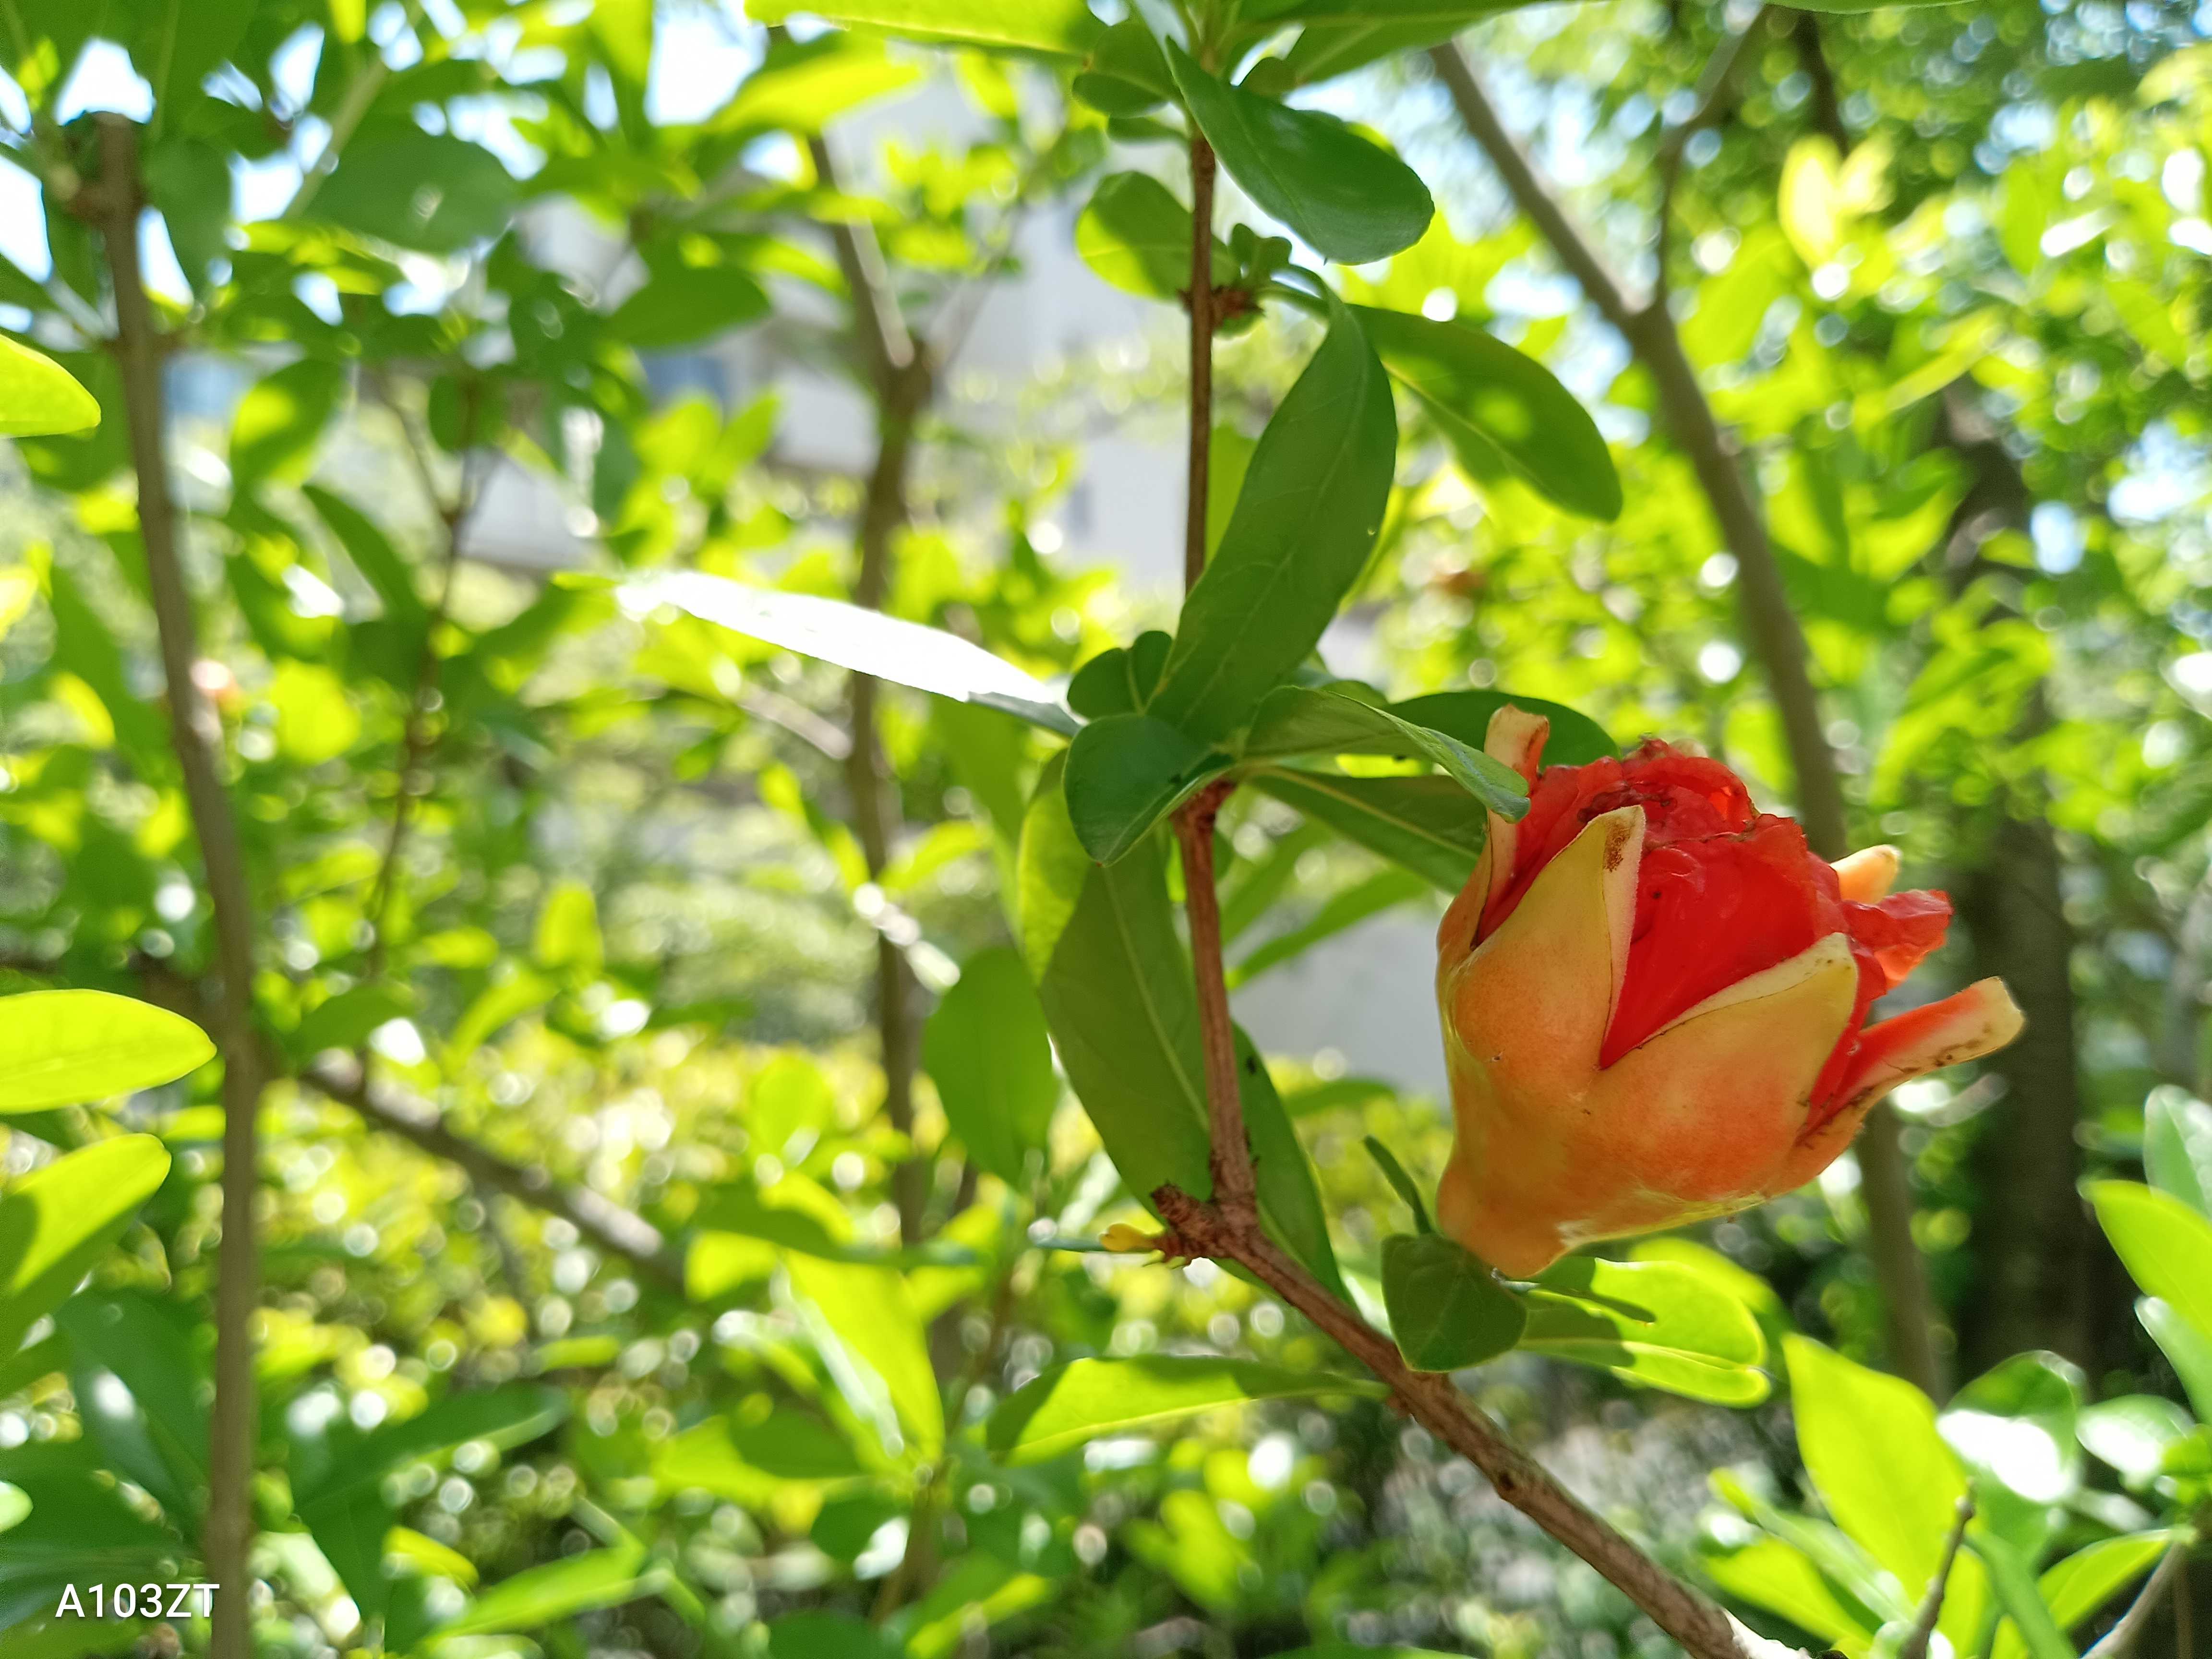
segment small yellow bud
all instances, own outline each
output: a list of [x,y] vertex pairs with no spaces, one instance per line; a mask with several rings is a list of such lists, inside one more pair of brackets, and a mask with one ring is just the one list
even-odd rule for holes
[[1160,1244],[1155,1237],[1128,1224],[1117,1222],[1105,1229],[1098,1240],[1103,1249],[1111,1253],[1145,1255],[1157,1252]]

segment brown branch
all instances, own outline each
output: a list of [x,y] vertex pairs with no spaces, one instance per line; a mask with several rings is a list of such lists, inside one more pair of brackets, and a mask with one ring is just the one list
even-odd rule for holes
[[[908,519],[908,482],[916,423],[935,388],[931,356],[908,332],[873,234],[866,225],[839,222],[829,227],[839,264],[849,289],[855,331],[877,407],[877,453],[866,481],[857,536],[859,563],[853,598],[857,605],[880,610],[889,595],[895,538]],[[877,719],[878,680],[858,672],[851,678],[848,704],[851,746],[844,763],[853,824],[872,881],[879,879],[890,858],[901,817],[896,784],[883,751]],[[919,1064],[920,1034],[912,974],[901,946],[887,934],[878,934],[877,1014],[886,1117],[896,1131],[910,1137],[914,1127],[913,1080]],[[925,1237],[928,1173],[920,1158],[910,1157],[893,1169],[891,1183],[903,1243],[916,1244]],[[836,185],[835,160],[818,135],[809,142],[817,173],[826,185]]]
[[[1813,850],[1832,861],[1848,851],[1848,825],[1839,769],[1825,732],[1803,635],[1791,609],[1761,508],[1733,438],[1716,419],[1666,305],[1634,302],[1533,167],[1517,141],[1506,131],[1458,47],[1446,43],[1429,53],[1466,127],[1488,156],[1519,208],[1651,375],[1674,442],[1691,461],[1726,544],[1736,561],[1741,626],[1781,714],[1796,782],[1798,813]],[[1942,1395],[1942,1367],[1934,1339],[1935,1308],[1911,1228],[1912,1201],[1896,1115],[1886,1103],[1869,1113],[1857,1147],[1869,1218],[1869,1252],[1884,1302],[1889,1353],[1899,1371],[1935,1397]]]
[[1962,1495],[1957,1501],[1954,1520],[1936,1571],[1929,1584],[1913,1624],[1898,1650],[1898,1659],[1925,1659],[1943,1607],[1948,1580],[1969,1523],[1976,1512],[1972,1495]]
[[118,321],[115,341],[138,495],[138,514],[177,755],[212,904],[220,982],[216,1033],[223,1065],[222,1232],[216,1273],[215,1395],[210,1420],[210,1492],[201,1546],[207,1572],[227,1592],[215,1598],[210,1650],[216,1659],[247,1659],[249,1639],[251,1499],[256,1429],[252,1322],[260,1283],[254,1212],[258,1189],[257,1117],[264,1068],[253,1012],[255,920],[243,848],[223,773],[224,739],[219,715],[193,677],[198,649],[194,606],[182,569],[164,442],[163,341],[144,287],[139,257],[138,227],[144,204],[137,126],[125,117],[98,117],[99,179],[79,193],[70,208],[101,232]]
[[1152,1203],[1174,1232],[1163,1249],[1243,1266],[1388,1385],[1396,1403],[1412,1419],[1480,1469],[1502,1497],[1605,1577],[1696,1659],[1745,1659],[1746,1656],[1790,1651],[1748,1632],[1717,1605],[1674,1576],[1574,1496],[1479,1412],[1468,1409],[1448,1374],[1415,1371],[1407,1365],[1393,1341],[1334,1297],[1253,1224],[1237,1224],[1216,1205],[1198,1201],[1170,1184],[1154,1190]]
[[1792,37],[1811,86],[1809,118],[1814,129],[1829,137],[1841,155],[1847,155],[1852,148],[1852,139],[1843,118],[1838,83],[1823,45],[1820,15],[1810,11],[1796,10],[1789,14],[1793,20]]
[[1234,1030],[1226,992],[1213,844],[1218,813],[1234,786],[1224,781],[1207,786],[1174,817],[1174,830],[1179,845],[1194,962],[1209,1120],[1213,1203],[1228,1217],[1256,1229],[1257,1215],[1255,1170],[1242,1109]]
[[1735,97],[1736,73],[1747,44],[1765,22],[1774,8],[1764,7],[1744,28],[1725,37],[1714,52],[1700,77],[1692,112],[1686,120],[1665,132],[1659,143],[1656,160],[1662,190],[1656,217],[1656,286],[1649,305],[1660,307],[1667,302],[1674,204],[1686,145],[1695,135],[1723,119]]
[[1186,592],[1197,583],[1207,557],[1212,411],[1212,344],[1214,330],[1212,245],[1216,159],[1213,151],[1194,122],[1188,145],[1193,194],[1190,280],[1186,296],[1189,317],[1189,387],[1184,573]]
[[614,1255],[629,1261],[642,1276],[681,1296],[685,1290],[684,1255],[644,1218],[588,1188],[562,1183],[541,1165],[515,1164],[447,1128],[436,1107],[391,1084],[370,1079],[353,1060],[330,1058],[307,1067],[300,1079],[379,1127],[397,1134],[430,1155],[458,1166],[478,1186],[507,1194],[544,1212],[562,1217]]

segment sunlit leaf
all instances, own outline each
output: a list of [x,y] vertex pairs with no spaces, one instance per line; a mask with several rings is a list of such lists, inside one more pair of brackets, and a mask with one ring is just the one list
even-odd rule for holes
[[97,424],[101,415],[98,400],[61,367],[41,354],[0,337],[0,434],[28,435],[76,432]]
[[13,1354],[31,1327],[61,1303],[126,1228],[139,1206],[158,1188],[170,1169],[170,1153],[157,1138],[135,1133],[112,1139],[69,1154],[17,1180],[0,1195],[0,1356]]
[[1042,1461],[1104,1436],[1131,1433],[1174,1422],[1201,1412],[1248,1401],[1331,1395],[1378,1396],[1384,1391],[1374,1381],[1309,1370],[1292,1370],[1230,1359],[1146,1356],[1129,1358],[1080,1360],[1048,1370],[996,1407],[986,1426],[986,1443],[1000,1460],[1016,1464]]
[[128,998],[91,990],[31,991],[0,1000],[0,1115],[99,1101],[163,1085],[191,1073],[215,1056],[214,1044],[197,1024],[178,1014]]

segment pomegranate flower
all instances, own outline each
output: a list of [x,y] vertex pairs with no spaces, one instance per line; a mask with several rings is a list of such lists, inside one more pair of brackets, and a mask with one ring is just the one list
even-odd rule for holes
[[1755,811],[1742,782],[1724,765],[1650,741],[1625,760],[1538,769],[1549,722],[1509,707],[1492,717],[1486,748],[1531,781],[1530,810],[1517,825],[1492,816],[1485,860],[1441,923],[1437,984],[1457,1133],[1437,1202],[1441,1226],[1479,1256],[1511,1276],[1530,1276],[1579,1244],[1733,1212],[1808,1182],[1846,1149],[1870,1107],[1901,1082],[2002,1047],[2021,1029],[2021,1013],[1996,978],[1867,1029],[1868,1008],[1942,942],[1952,909],[1941,892],[1888,893],[1899,861],[1893,848],[1873,847],[1832,866],[1811,853],[1794,821]]

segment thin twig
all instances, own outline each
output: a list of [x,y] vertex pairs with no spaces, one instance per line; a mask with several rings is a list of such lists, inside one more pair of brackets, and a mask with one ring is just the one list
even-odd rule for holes
[[1216,819],[1233,786],[1225,781],[1209,785],[1175,817],[1174,827],[1180,850],[1194,970],[1208,1108],[1213,1201],[1225,1215],[1256,1225],[1255,1176],[1242,1109],[1234,1030],[1226,993],[1213,845]]
[[[1490,160],[1516,204],[1653,378],[1672,438],[1692,463],[1724,542],[1737,561],[1740,623],[1781,715],[1796,783],[1797,812],[1813,849],[1832,861],[1848,851],[1848,823],[1839,767],[1826,735],[1803,634],[1790,604],[1761,507],[1732,436],[1721,429],[1667,307],[1634,301],[1538,174],[1517,141],[1508,132],[1459,48],[1446,43],[1429,53],[1467,129]],[[1869,1112],[1857,1147],[1869,1218],[1869,1249],[1884,1304],[1890,1356],[1899,1372],[1936,1398],[1943,1396],[1942,1365],[1934,1341],[1935,1306],[1911,1231],[1911,1194],[1895,1114],[1885,1103]]]
[[[295,222],[302,216],[329,175],[335,171],[344,150],[376,98],[391,70],[383,52],[368,40],[369,63],[349,82],[344,99],[333,117],[325,146],[302,179],[301,185],[281,216],[284,222]],[[402,28],[413,32],[424,9],[424,0],[408,0]]]
[[643,1276],[680,1295],[685,1288],[684,1257],[649,1221],[587,1187],[562,1184],[541,1165],[515,1164],[447,1128],[436,1107],[389,1083],[371,1079],[350,1059],[327,1058],[307,1067],[300,1079],[322,1094],[433,1156],[459,1166],[477,1186],[491,1188],[565,1219],[609,1252],[627,1261]]
[[1961,1495],[1957,1502],[1953,1525],[1948,1534],[1937,1570],[1928,1585],[1913,1625],[1899,1650],[1899,1659],[1926,1659],[1929,1645],[1942,1613],[1948,1580],[1967,1528],[1976,1511],[1972,1495]]
[[1189,408],[1184,574],[1186,591],[1197,585],[1207,557],[1212,386],[1212,354],[1214,329],[1212,244],[1216,160],[1213,150],[1194,123],[1188,145],[1193,196],[1190,278],[1186,297],[1189,317]]
[[[2190,1541],[2184,1540],[2172,1543],[2125,1613],[2087,1652],[2083,1659],[2119,1659],[2131,1651],[2156,1613],[2160,1599],[2184,1571]],[[2175,1652],[2184,1659],[2194,1659],[2186,1647],[2178,1646]]]
[[224,1113],[222,1225],[216,1300],[216,1390],[210,1426],[210,1491],[201,1547],[209,1577],[226,1591],[215,1598],[210,1649],[216,1659],[246,1659],[249,1649],[251,1501],[256,1431],[252,1321],[260,1284],[254,1209],[258,1194],[258,1113],[264,1068],[253,1012],[255,921],[244,852],[223,770],[224,737],[218,713],[193,677],[198,648],[193,602],[183,573],[165,448],[163,348],[140,267],[137,231],[144,201],[137,125],[120,115],[98,116],[100,176],[70,206],[101,232],[117,313],[116,340],[138,495],[138,514],[177,755],[212,904],[220,982],[218,1017]]
[[1711,57],[1698,82],[1692,113],[1662,137],[1656,158],[1662,185],[1656,223],[1656,270],[1654,291],[1649,304],[1658,307],[1667,304],[1674,201],[1687,143],[1697,133],[1719,122],[1735,95],[1735,73],[1747,43],[1765,24],[1774,8],[1764,6],[1744,28],[1725,36]]

